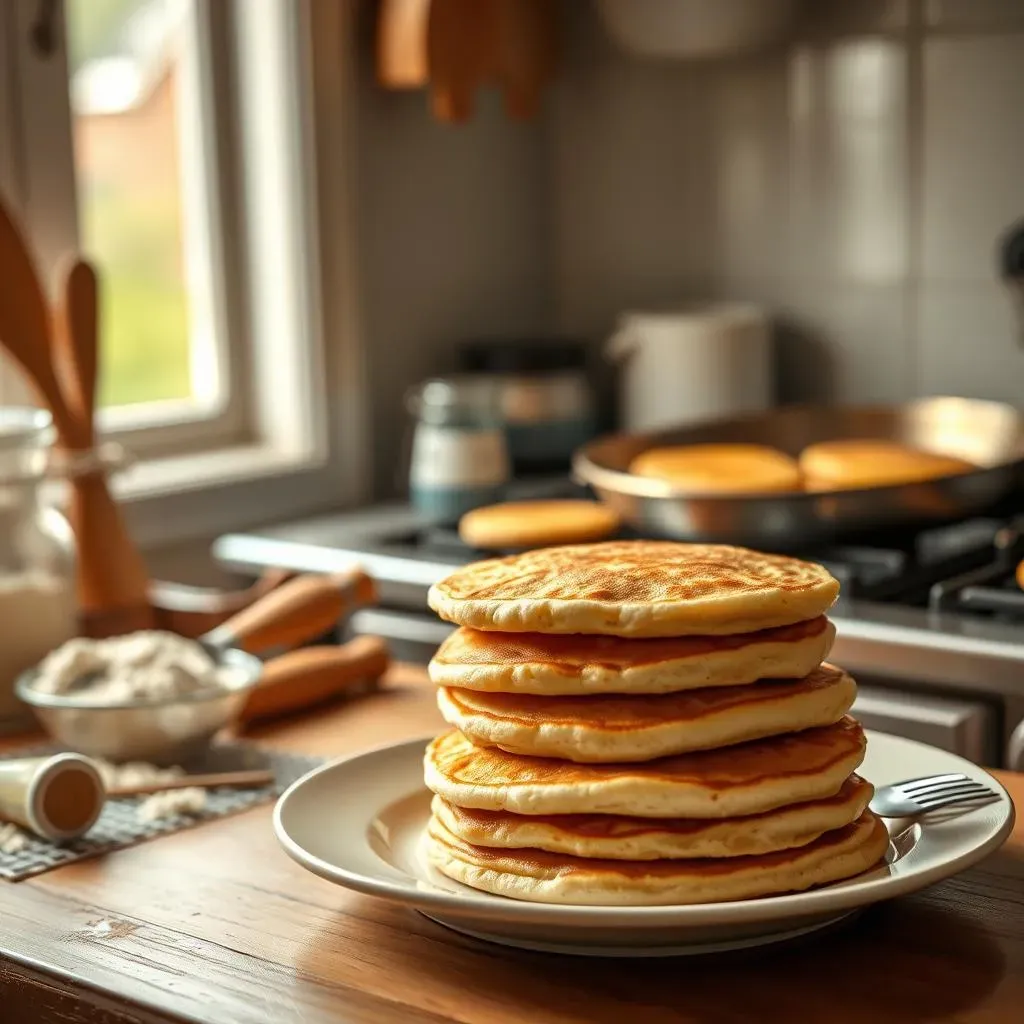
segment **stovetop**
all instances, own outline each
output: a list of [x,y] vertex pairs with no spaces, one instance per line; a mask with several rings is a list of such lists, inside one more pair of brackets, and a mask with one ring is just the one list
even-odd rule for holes
[[[1008,697],[1024,697],[1024,592],[1014,578],[1024,553],[1024,499],[982,517],[922,530],[872,534],[870,539],[802,552],[803,557],[824,563],[840,581],[842,595],[832,615],[840,634],[834,657],[864,675],[914,681]],[[426,608],[426,589],[457,566],[491,554],[465,546],[455,531],[427,524],[406,505],[397,504],[338,514],[220,538],[214,553],[225,564],[254,571],[277,565],[301,571],[337,571],[359,562],[378,581],[383,609],[419,620],[424,631],[437,624]],[[564,484],[556,481],[530,493],[564,494]]]

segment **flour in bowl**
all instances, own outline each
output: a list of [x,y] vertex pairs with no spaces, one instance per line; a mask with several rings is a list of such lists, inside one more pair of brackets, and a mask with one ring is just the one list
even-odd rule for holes
[[199,644],[168,632],[158,631],[141,631],[124,636],[98,640],[83,638],[72,639],[51,653],[40,665],[33,684],[38,691],[56,695],[73,694],[81,702],[98,704],[154,701],[178,699],[218,685],[218,669],[213,659]]

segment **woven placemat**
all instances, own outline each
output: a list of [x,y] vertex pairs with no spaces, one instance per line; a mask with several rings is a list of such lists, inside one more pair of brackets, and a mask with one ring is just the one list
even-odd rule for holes
[[[208,789],[205,808],[195,814],[171,816],[153,821],[142,820],[136,812],[146,797],[109,798],[96,824],[83,838],[60,845],[27,833],[27,843],[19,850],[0,854],[0,879],[18,881],[79,860],[134,845],[152,838],[177,832],[273,800],[288,786],[308,771],[322,763],[320,758],[288,754],[245,743],[233,743],[214,746],[200,765],[189,764],[189,770],[209,772],[267,768],[274,772],[274,784],[252,789]],[[59,752],[53,747],[37,748],[8,753],[0,758],[35,756]]]

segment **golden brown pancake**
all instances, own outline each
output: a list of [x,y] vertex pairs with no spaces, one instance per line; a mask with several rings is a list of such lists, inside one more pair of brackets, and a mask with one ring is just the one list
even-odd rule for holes
[[511,502],[478,508],[464,515],[459,523],[459,536],[468,545],[483,550],[525,549],[547,546],[599,541],[614,535],[620,524],[619,516],[610,508],[600,502],[577,500],[539,500],[533,501]]
[[533,848],[576,857],[635,860],[731,857],[757,855],[807,845],[824,833],[854,822],[867,808],[873,794],[872,785],[854,774],[834,796],[780,808],[757,815],[722,820],[657,819],[595,814],[531,816],[456,807],[435,795],[431,811],[450,832],[467,844],[498,849]]
[[545,696],[485,692],[442,687],[438,689],[438,705],[444,719],[477,745],[498,747],[510,753],[588,763],[641,762],[687,752],[727,747],[761,738],[832,724],[843,717],[855,701],[856,685],[847,673],[826,663],[801,680],[764,681],[744,687],[715,688],[654,695]]
[[582,764],[561,760],[509,754],[496,748],[478,748],[456,730],[442,735],[428,745],[424,763],[426,786],[455,806],[533,815],[572,814],[611,814],[658,818],[727,818],[756,814],[790,804],[833,796],[862,762],[866,741],[861,726],[848,716],[834,725],[758,740],[731,748],[691,753],[635,764]]
[[454,836],[436,817],[430,821],[426,843],[427,857],[437,870],[461,883],[499,895],[533,902],[611,906],[674,905],[733,901],[799,891],[853,877],[878,864],[888,850],[889,838],[884,824],[868,810],[854,823],[827,833],[805,846],[762,855],[716,859],[633,861],[584,859],[532,849],[504,850],[471,845]]
[[760,679],[800,678],[808,674],[829,655],[836,629],[823,615],[809,621],[753,633],[718,636],[641,639],[602,636],[486,632],[465,627],[455,630],[442,644],[427,668],[435,684],[485,691],[540,694],[657,693],[748,684]]
[[713,443],[650,449],[635,457],[630,464],[629,471],[633,474],[665,481],[675,489],[694,494],[751,494],[795,491],[801,488],[801,473],[796,461],[789,456],[771,447],[755,444]]
[[550,548],[470,564],[435,585],[429,590],[428,603],[445,620],[479,629],[517,632],[576,633],[642,637],[748,633],[816,618],[826,612],[838,596],[839,584],[823,566],[790,557],[762,554],[738,547],[651,541],[613,541],[596,544]]
[[922,450],[898,442],[878,439],[843,439],[814,444],[804,449],[799,458],[799,465],[804,476],[806,489],[820,491],[872,488],[917,483],[974,471],[977,467],[960,458]]

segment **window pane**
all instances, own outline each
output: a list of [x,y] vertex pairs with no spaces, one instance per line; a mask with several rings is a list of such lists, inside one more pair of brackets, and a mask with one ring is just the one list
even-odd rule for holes
[[185,53],[189,7],[183,0],[67,0],[66,11],[80,230],[83,249],[97,265],[102,287],[100,405],[119,406],[160,400],[193,398],[190,305],[186,259],[186,196],[183,189],[181,132],[191,111],[183,110],[181,79],[186,70]]

